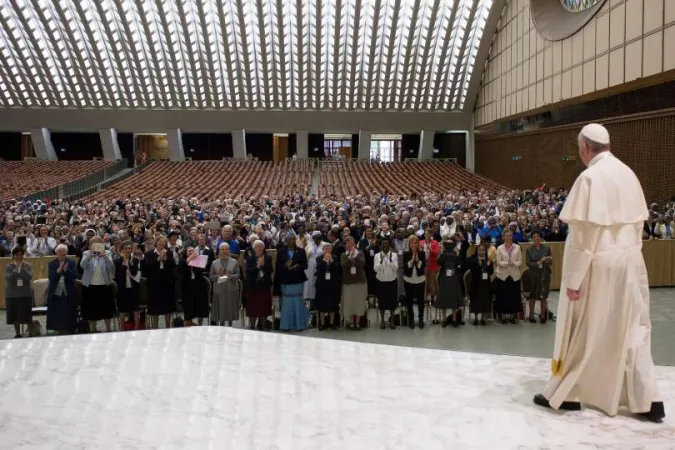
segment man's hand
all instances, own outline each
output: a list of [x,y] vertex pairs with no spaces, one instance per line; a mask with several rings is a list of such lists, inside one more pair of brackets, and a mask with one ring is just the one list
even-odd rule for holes
[[579,300],[580,296],[580,291],[567,288],[566,293],[567,291],[567,296],[570,301],[575,301]]

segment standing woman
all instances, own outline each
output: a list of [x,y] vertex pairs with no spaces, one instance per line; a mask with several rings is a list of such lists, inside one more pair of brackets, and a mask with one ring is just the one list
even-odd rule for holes
[[540,232],[536,231],[532,232],[533,245],[528,248],[526,252],[526,263],[529,269],[528,273],[530,284],[529,313],[529,322],[536,323],[534,316],[534,309],[535,301],[540,301],[540,322],[545,325],[547,318],[547,302],[550,289],[551,277],[552,254],[550,248],[542,243],[542,238]]
[[339,311],[340,304],[341,268],[339,260],[332,253],[332,245],[326,242],[322,248],[323,255],[316,258],[316,293],[315,306],[319,316],[319,330],[322,331],[326,329],[325,316],[329,314],[329,324],[332,330],[336,330],[338,326],[335,322],[335,313]]
[[261,240],[255,240],[252,245],[253,253],[246,261],[246,277],[245,281],[246,299],[246,314],[250,321],[250,329],[255,329],[257,320],[257,329],[262,330],[266,330],[267,317],[271,314],[272,306],[273,268],[272,259],[265,251],[265,243]]
[[48,264],[49,276],[47,320],[46,329],[55,331],[59,334],[66,334],[74,332],[76,327],[78,298],[75,282],[78,276],[77,263],[73,260],[67,258],[67,245],[60,244],[55,248],[56,258]]
[[22,324],[27,325],[32,324],[32,295],[31,286],[33,270],[31,265],[23,259],[24,255],[24,251],[22,246],[17,246],[12,251],[12,261],[8,263],[5,269],[5,279],[6,321],[7,325],[13,324],[15,331],[15,338],[21,338],[21,333],[20,328]]
[[457,327],[465,322],[457,317],[457,311],[461,309],[464,305],[461,286],[463,282],[463,274],[461,270],[461,261],[459,257],[460,248],[453,242],[448,241],[444,243],[444,251],[439,257],[440,278],[438,296],[436,302],[436,308],[441,309],[443,319],[441,323],[442,327],[447,327],[447,309],[452,309],[452,326]]
[[90,322],[90,330],[95,333],[97,321],[104,320],[106,332],[111,332],[111,319],[116,315],[116,305],[113,288],[113,284],[115,276],[115,266],[110,251],[103,248],[103,241],[100,237],[96,236],[90,239],[89,249],[84,252],[80,264],[82,271],[83,298],[81,304],[82,318]]
[[296,245],[296,238],[293,234],[286,237],[286,245],[280,248],[277,253],[276,270],[276,281],[279,285],[281,293],[281,307],[280,330],[285,331],[302,331],[308,327],[308,312],[303,299],[304,284],[307,279],[305,272],[308,266],[307,257],[304,249],[299,249]]
[[360,319],[365,309],[365,300],[367,295],[367,291],[365,267],[365,255],[357,249],[354,239],[350,236],[345,239],[346,252],[341,255],[342,278],[342,312],[345,318],[351,317],[352,321],[349,328],[353,330],[361,330]]
[[433,237],[433,228],[427,227],[424,233],[424,240],[420,241],[420,245],[425,255],[426,261],[425,277],[426,279],[426,289],[425,296],[428,302],[432,304],[435,302],[438,291],[438,277],[440,269],[438,262],[438,260],[441,250],[439,243]]
[[216,322],[217,325],[224,326],[226,321],[230,328],[239,317],[241,306],[241,297],[239,283],[241,273],[238,261],[230,255],[230,246],[228,242],[222,242],[218,247],[219,257],[212,263],[209,277],[212,282],[212,299],[211,322]]
[[207,269],[189,266],[189,263],[201,255],[192,247],[188,247],[186,251],[186,256],[179,264],[179,271],[181,278],[180,286],[182,290],[181,298],[183,302],[184,322],[184,326],[192,326],[196,317],[200,326],[203,322],[203,319],[209,317],[209,299],[207,282],[204,276]]
[[394,319],[395,311],[398,301],[398,279],[397,275],[398,269],[398,255],[391,250],[389,239],[382,239],[380,246],[381,250],[374,258],[374,271],[376,275],[376,290],[378,301],[378,306],[380,313],[380,329],[386,329],[385,316],[385,311],[389,309],[390,313],[389,325],[391,329],[395,329]]
[[307,280],[304,285],[303,294],[303,298],[314,303],[316,296],[316,267],[317,260],[323,253],[322,249],[324,244],[321,241],[321,232],[317,231],[313,231],[309,240],[304,248],[307,258],[307,268],[305,272]]
[[503,232],[503,243],[498,247],[496,252],[497,264],[496,277],[497,309],[499,314],[501,314],[501,323],[505,324],[509,322],[513,324],[517,323],[517,315],[522,309],[520,280],[521,274],[521,260],[522,256],[520,247],[514,243],[512,233],[509,229]]
[[132,244],[129,240],[121,244],[120,249],[120,255],[114,260],[115,268],[115,279],[117,286],[117,309],[120,316],[120,323],[124,323],[126,314],[133,314],[134,325],[134,329],[139,329],[140,325],[140,284],[141,266],[143,258],[143,254],[136,246],[136,252],[132,255]]
[[407,317],[408,326],[412,329],[415,329],[413,304],[415,300],[417,301],[419,320],[419,327],[424,329],[424,305],[425,301],[426,261],[425,254],[420,248],[420,242],[418,236],[412,235],[409,239],[409,250],[404,253],[403,263],[404,271],[404,282],[408,319]]
[[494,266],[492,262],[488,257],[488,244],[480,244],[477,248],[475,255],[470,258],[469,263],[469,269],[471,272],[471,283],[469,287],[470,291],[468,294],[470,298],[470,313],[474,315],[473,325],[487,325],[486,316],[490,313],[490,309],[492,293],[491,277],[494,270]]
[[379,251],[379,246],[375,234],[370,227],[365,230],[364,237],[359,241],[358,246],[359,251],[363,253],[365,258],[365,264],[364,268],[366,276],[367,288],[367,296],[370,300],[371,297],[377,297],[377,290],[376,288],[377,284],[376,275],[374,269],[374,260],[375,256]]
[[161,235],[155,239],[154,245],[154,249],[145,254],[142,269],[143,273],[147,280],[148,296],[148,313],[151,317],[151,327],[156,330],[159,325],[159,316],[163,314],[165,321],[165,328],[171,328],[171,316],[175,309],[176,304],[175,293],[176,280],[175,275],[176,262],[171,251],[167,251],[167,240],[165,236]]

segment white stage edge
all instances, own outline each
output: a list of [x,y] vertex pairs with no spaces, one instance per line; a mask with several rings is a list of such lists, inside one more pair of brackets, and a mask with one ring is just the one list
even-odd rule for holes
[[27,448],[94,449],[277,449],[281,450],[322,449],[463,449],[628,448],[675,449],[675,367],[656,368],[667,416],[664,424],[642,422],[625,413],[613,419],[589,408],[580,412],[558,413],[533,406],[531,397],[540,391],[548,376],[549,360],[379,345],[214,327],[194,327],[186,329],[128,332],[61,337],[10,340],[0,343],[0,447],[7,449]]

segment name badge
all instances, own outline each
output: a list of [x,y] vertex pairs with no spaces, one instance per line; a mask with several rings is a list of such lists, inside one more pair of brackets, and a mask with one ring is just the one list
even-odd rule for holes
[[369,251],[371,257],[373,257],[375,253],[374,254],[374,250],[371,249],[370,252]]
[[350,269],[350,273],[353,275],[357,274],[356,273],[356,267],[351,267]]
[[540,270],[543,266],[542,263],[538,263],[538,267]]
[[262,269],[260,269],[259,272],[259,278],[263,278],[264,277],[264,273]]
[[22,279],[18,279],[17,282],[17,287],[22,287],[24,286],[23,281]]
[[330,281],[331,279],[331,274],[330,272],[326,272],[325,275],[325,279],[326,281]]
[[446,276],[449,277],[453,276],[454,272],[452,269],[447,269],[446,272]]
[[397,252],[398,255],[401,256],[403,255],[403,250],[400,250],[400,248]]
[[491,238],[491,243],[494,244],[496,243],[496,238],[492,237],[494,238]]
[[160,261],[160,269],[164,269],[164,262],[162,261]]
[[482,280],[488,280],[488,273],[484,273],[486,272],[482,273]]
[[194,272],[191,272],[191,279],[194,280],[195,280],[195,276]]

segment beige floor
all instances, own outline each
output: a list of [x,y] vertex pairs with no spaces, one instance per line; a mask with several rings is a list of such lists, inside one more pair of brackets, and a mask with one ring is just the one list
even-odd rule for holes
[[[555,323],[550,322],[545,325],[525,323],[517,325],[502,325],[496,324],[485,327],[475,327],[469,324],[458,329],[428,326],[423,330],[400,327],[396,330],[381,330],[377,327],[375,310],[370,310],[371,327],[358,332],[345,330],[319,332],[316,328],[304,331],[300,335],[326,338],[413,347],[437,349],[445,349],[472,352],[548,358],[552,350]],[[651,289],[652,305],[652,349],[655,362],[660,365],[675,366],[675,353],[672,349],[672,344],[675,340],[675,288],[670,288]],[[5,325],[5,312],[0,310],[0,339],[11,339],[14,335],[12,326]],[[552,294],[551,304],[554,310],[557,302],[557,292]],[[99,330],[103,329],[103,324],[99,322]]]

